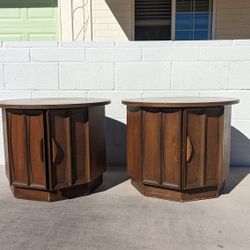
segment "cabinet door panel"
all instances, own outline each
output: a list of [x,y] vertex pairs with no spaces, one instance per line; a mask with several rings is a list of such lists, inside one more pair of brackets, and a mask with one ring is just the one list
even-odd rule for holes
[[7,113],[7,128],[9,131],[9,139],[8,137],[9,145],[9,162],[11,169],[11,180],[13,185],[23,187],[28,186],[29,182],[28,177],[28,169],[27,165],[28,161],[27,156],[27,152],[26,129],[26,118],[24,113],[19,111],[12,111]]
[[222,157],[223,126],[223,119],[224,107],[214,107],[216,108],[192,109],[187,109],[187,137],[190,141],[192,150],[191,157],[186,163],[185,170],[185,188],[193,188],[205,186],[210,186],[217,185],[218,181],[218,172],[217,172],[220,168]]
[[80,109],[78,110],[73,110],[71,113],[71,127],[72,137],[71,135],[72,143],[72,182],[74,185],[81,184],[88,182],[90,174],[89,171],[89,166],[90,162],[89,155],[89,136],[88,109]]
[[204,113],[203,109],[188,109],[187,111],[186,132],[187,134],[185,142],[187,144],[189,140],[190,142],[191,153],[189,158],[187,161],[188,147],[185,151],[185,159],[187,160],[184,172],[185,174],[185,188],[194,188],[199,187],[204,185],[204,181],[205,159],[205,147],[206,140],[205,142],[206,132],[206,117]]
[[181,140],[182,128],[182,111],[177,109],[169,109],[167,110],[163,110],[162,117],[163,143],[162,141],[163,153],[163,162],[162,181],[162,185],[180,189],[181,185],[181,164],[182,150],[181,146],[182,144]]
[[30,186],[34,188],[46,189],[46,157],[45,152],[44,129],[44,117],[42,111],[29,111],[27,114],[27,131],[28,135],[27,136],[29,144],[29,170],[30,182]]
[[54,190],[67,187],[71,185],[71,148],[70,135],[71,131],[70,124],[70,119],[68,111],[62,110],[54,110],[49,112],[49,125],[50,129],[49,137],[51,152],[51,165],[50,169],[51,183],[51,188]]
[[147,184],[160,184],[161,182],[161,125],[161,113],[156,109],[144,109],[143,111],[142,144],[142,154],[143,176],[143,182]]
[[127,157],[128,173],[137,180],[141,180],[141,117],[142,117],[141,113],[141,109],[139,108],[128,107],[127,114],[127,146],[128,144],[127,151]]

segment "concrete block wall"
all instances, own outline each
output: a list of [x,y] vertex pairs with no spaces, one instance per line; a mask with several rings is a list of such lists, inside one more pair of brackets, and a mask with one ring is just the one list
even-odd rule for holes
[[[8,42],[0,44],[0,99],[52,97],[95,97],[108,98],[112,100],[112,104],[106,107],[107,122],[106,126],[107,132],[107,148],[109,165],[126,165],[125,143],[126,133],[126,109],[121,103],[122,99],[137,97],[162,96],[223,96],[240,98],[241,104],[233,106],[232,154],[231,161],[232,165],[250,165],[250,47],[250,40],[217,40],[215,41],[182,41],[136,42],[64,42],[60,43],[54,42]],[[3,142],[1,129],[0,134],[0,163],[3,163]]]

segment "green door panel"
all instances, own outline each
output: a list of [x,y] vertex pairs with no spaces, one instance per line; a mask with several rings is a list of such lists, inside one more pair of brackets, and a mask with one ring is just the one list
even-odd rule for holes
[[58,13],[58,5],[57,0],[0,0],[0,41],[41,41],[58,40],[59,36]]

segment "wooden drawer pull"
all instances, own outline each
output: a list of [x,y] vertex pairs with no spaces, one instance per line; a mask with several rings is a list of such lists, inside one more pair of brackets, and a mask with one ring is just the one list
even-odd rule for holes
[[191,159],[193,151],[193,147],[190,139],[188,135],[187,137],[186,144],[186,161],[187,163],[191,161]]

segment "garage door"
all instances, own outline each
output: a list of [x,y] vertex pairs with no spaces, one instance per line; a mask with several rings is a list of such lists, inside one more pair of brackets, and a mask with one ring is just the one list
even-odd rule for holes
[[0,41],[41,41],[58,40],[59,29],[58,22],[58,15],[57,11],[58,7],[57,0],[0,0]]

